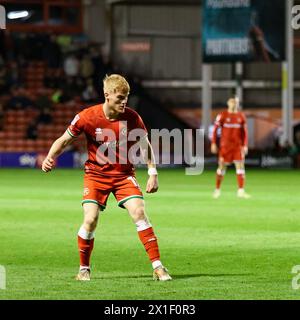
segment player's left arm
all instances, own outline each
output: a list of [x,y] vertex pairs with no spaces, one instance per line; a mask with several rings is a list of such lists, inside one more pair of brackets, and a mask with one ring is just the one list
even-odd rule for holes
[[155,158],[152,146],[147,136],[143,137],[140,142],[140,147],[144,160],[147,164],[148,168],[148,172],[149,178],[147,182],[146,191],[148,193],[152,193],[157,192],[158,188],[158,174],[157,172]]
[[248,134],[247,123],[245,115],[243,115],[243,123],[242,130],[243,146],[243,151],[244,155],[247,155],[248,153]]

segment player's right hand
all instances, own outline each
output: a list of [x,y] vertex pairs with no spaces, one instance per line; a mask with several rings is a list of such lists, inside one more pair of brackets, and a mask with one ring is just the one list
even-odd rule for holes
[[54,159],[48,157],[46,158],[45,158],[42,164],[42,169],[44,172],[48,172],[51,171],[54,165]]
[[211,146],[211,153],[216,154],[217,154],[218,150],[218,148],[216,144],[217,143],[212,143]]

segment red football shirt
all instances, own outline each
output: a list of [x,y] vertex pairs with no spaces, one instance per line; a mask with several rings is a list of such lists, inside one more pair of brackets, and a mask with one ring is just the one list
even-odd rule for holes
[[245,115],[241,112],[233,113],[227,112],[229,111],[224,111],[217,115],[214,127],[212,141],[215,144],[217,140],[217,132],[218,128],[221,128],[220,148],[229,148],[227,149],[239,148],[242,146],[247,146],[248,142],[248,138],[247,129],[246,119]]
[[103,111],[103,104],[99,104],[88,108],[77,114],[66,131],[73,137],[77,137],[83,132],[85,133],[87,140],[88,159],[85,164],[85,171],[103,174],[103,175],[118,176],[126,174],[132,174],[134,170],[133,164],[131,162],[128,152],[132,146],[136,144],[139,140],[147,135],[147,131],[141,117],[133,110],[129,108],[125,108],[125,112],[116,120],[111,121],[106,118]]

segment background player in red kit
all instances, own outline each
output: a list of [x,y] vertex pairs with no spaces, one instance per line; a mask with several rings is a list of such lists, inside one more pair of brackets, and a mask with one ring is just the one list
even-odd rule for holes
[[[227,111],[221,112],[216,118],[213,133],[211,148],[211,152],[215,154],[218,153],[218,167],[216,177],[216,188],[213,194],[213,198],[219,198],[221,193],[220,191],[221,183],[225,175],[227,166],[234,162],[236,170],[238,186],[237,196],[241,198],[249,198],[250,196],[244,191],[245,177],[245,172],[244,159],[248,152],[248,140],[246,119],[244,114],[238,110],[239,108],[239,100],[236,96],[227,101],[228,108]],[[217,145],[217,132],[220,127],[221,129],[221,133],[219,145],[219,151]]]
[[[82,203],[84,214],[83,223],[78,232],[78,244],[80,259],[80,269],[76,280],[90,280],[90,258],[94,243],[94,235],[100,211],[104,210],[109,194],[113,193],[120,207],[126,208],[136,226],[139,237],[144,246],[153,267],[153,279],[162,281],[171,280],[168,270],[161,264],[158,243],[151,224],[146,214],[142,192],[135,178],[133,165],[128,159],[128,151],[132,145],[138,142],[142,152],[147,155],[148,172],[149,176],[145,192],[152,193],[158,191],[158,179],[152,147],[147,137],[147,131],[141,118],[137,113],[126,106],[130,89],[129,85],[125,78],[116,74],[104,78],[103,85],[105,102],[85,109],[76,116],[64,134],[54,142],[42,165],[42,170],[48,172],[53,168],[55,158],[63,152],[66,146],[70,144],[80,134],[84,132],[87,138],[88,158],[85,164],[83,199]],[[133,130],[140,129],[142,136],[139,141],[129,141],[123,139]],[[115,161],[109,158],[108,153],[115,156]],[[124,155],[124,140],[128,144]]]

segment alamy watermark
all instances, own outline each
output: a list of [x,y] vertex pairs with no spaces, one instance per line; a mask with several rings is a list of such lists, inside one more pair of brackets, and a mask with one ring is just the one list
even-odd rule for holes
[[[132,128],[128,127],[127,121],[120,121],[117,129],[104,128],[96,127],[94,132],[90,132],[88,140],[92,140],[98,144],[96,155],[96,161],[101,165],[109,164],[128,165],[128,164],[137,165],[149,163],[149,162],[161,165],[183,165],[190,166],[185,169],[186,175],[199,175],[203,172],[204,166],[204,129],[187,129],[181,130],[176,128],[171,131],[165,128],[160,130],[158,129],[151,129],[148,135],[144,128]],[[76,123],[80,120],[80,116],[76,115],[71,123],[71,129],[77,130]],[[147,137],[151,136],[151,149]],[[73,136],[72,132],[68,129],[68,133]]]
[[4,266],[0,265],[0,291],[1,289],[5,290],[6,288],[6,270]]
[[300,279],[300,265],[297,265],[293,266],[291,273],[292,272],[293,274],[297,274],[292,278],[292,289],[297,290],[300,288],[300,283],[298,282]]
[[[187,175],[198,175],[202,173],[204,168],[204,129],[187,129],[181,130],[177,128],[172,130],[164,129],[152,129],[150,132],[152,150],[148,148],[148,136],[143,128],[138,128],[129,130],[126,121],[119,122],[119,132],[106,128],[96,128],[94,135],[96,141],[99,145],[96,154],[96,160],[100,165],[111,164],[119,164],[123,165],[130,164],[136,165],[145,164],[149,160],[153,163],[161,165],[183,165],[190,166],[185,169]],[[77,119],[75,118],[72,124],[75,124]]]
[[291,24],[292,28],[296,30],[300,29],[300,5],[295,5],[294,7],[293,5],[292,11],[293,19],[292,17]]
[[5,6],[0,5],[0,29],[6,29],[6,11],[4,7]]

